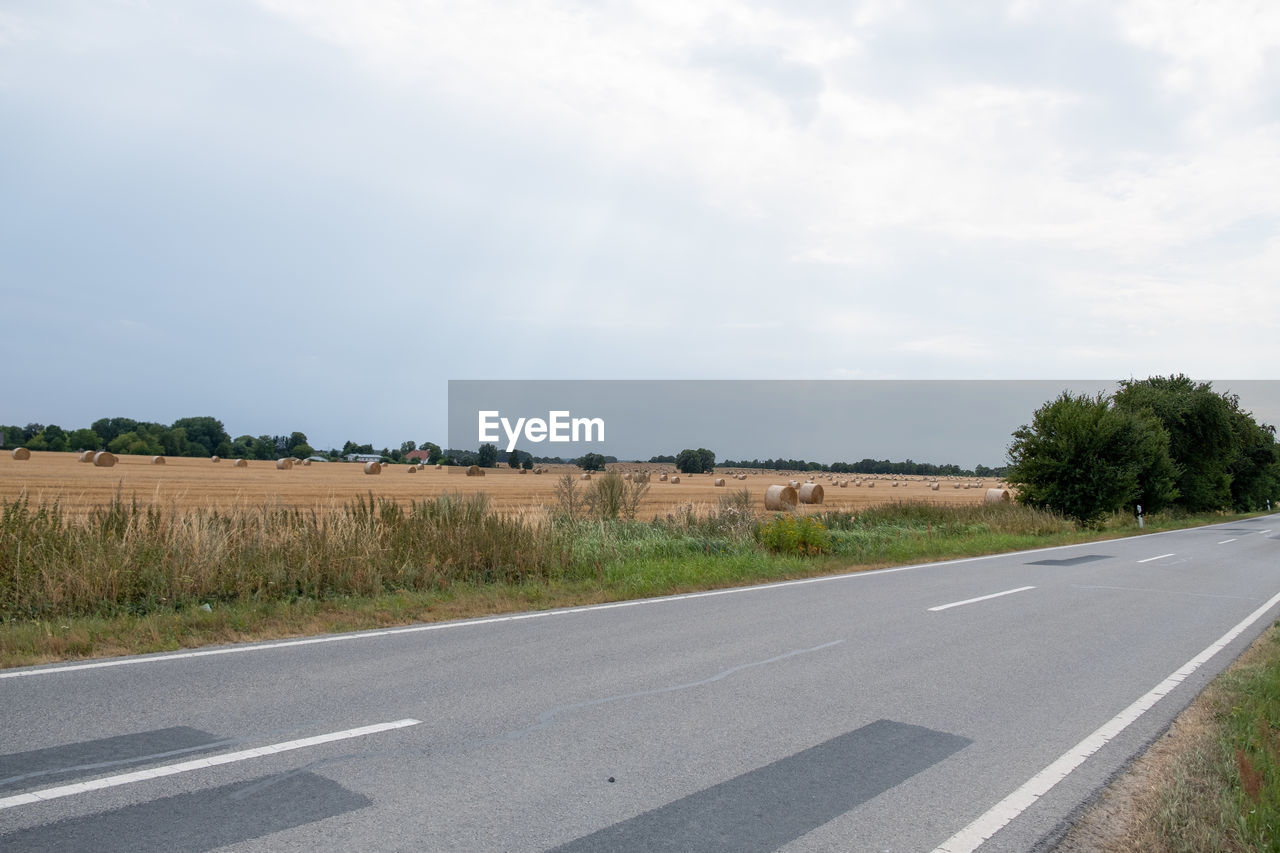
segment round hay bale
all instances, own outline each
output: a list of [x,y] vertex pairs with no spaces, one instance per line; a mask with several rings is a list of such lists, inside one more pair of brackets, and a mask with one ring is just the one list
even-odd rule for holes
[[789,485],[771,485],[766,489],[765,498],[765,510],[780,511],[787,511],[794,510],[798,502],[798,496],[795,488]]
[[440,470],[444,467],[443,466],[440,462],[435,465],[435,469]]
[[632,481],[633,477],[632,473],[628,472],[623,475],[623,481]]
[[377,461],[371,461],[364,464],[363,472],[367,475],[377,475],[381,473],[382,467],[381,463]]
[[151,457],[150,464],[155,465],[162,465],[166,463],[165,457],[160,455]]
[[409,465],[407,469],[408,473],[416,473],[417,471],[417,467],[413,465]]
[[292,460],[288,458],[276,459],[275,466],[277,470],[291,470],[293,466]]
[[539,468],[535,468],[533,473],[536,475],[540,475],[543,473],[543,469]]
[[839,481],[839,487],[842,488],[846,488],[848,485],[848,481],[844,480],[840,480],[842,481]]
[[935,482],[930,485],[931,490],[935,491],[939,490],[940,486],[940,484],[936,482]]
[[471,465],[466,470],[466,476],[470,477],[473,476],[485,476],[484,470],[477,465]]
[[216,455],[215,455],[210,458],[213,463],[217,463],[221,461],[220,457]]
[[678,484],[682,481],[679,475],[673,475],[669,478],[669,482],[674,484]]
[[822,504],[824,497],[824,490],[822,486],[814,483],[807,483],[802,485],[798,492],[799,502],[806,504]]
[[875,482],[876,481],[872,480],[867,482],[867,488],[874,488],[875,486]]
[[726,482],[724,478],[716,478],[714,481],[714,487],[724,487]]
[[662,482],[666,482],[668,479],[668,475],[665,473],[661,473],[659,477],[659,481]]
[[303,467],[308,467],[312,464],[310,459],[304,459],[301,463]]
[[13,449],[11,452],[12,458],[16,460],[30,460],[30,452],[27,448],[21,447]]
[[240,468],[247,468],[247,460],[240,458],[242,459],[236,459],[232,462],[233,467]]
[[84,463],[92,463],[95,451],[89,450],[79,452],[78,461]]
[[1006,489],[988,488],[984,496],[984,503],[989,504],[993,504],[1007,502],[1011,501],[1011,493]]
[[789,486],[794,489],[798,489],[801,484],[796,480],[792,479],[787,482]]
[[580,476],[580,480],[587,481],[591,480],[592,476],[590,472],[583,472]]
[[95,467],[111,467],[115,465],[117,460],[113,454],[107,451],[100,451],[95,453],[93,463]]
[[519,468],[517,472],[521,475],[525,475],[528,474],[528,469],[523,468]]

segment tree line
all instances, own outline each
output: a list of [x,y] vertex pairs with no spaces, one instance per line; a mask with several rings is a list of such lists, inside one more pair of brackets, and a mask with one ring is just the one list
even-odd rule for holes
[[[377,454],[387,461],[400,462],[419,446],[413,441],[404,442],[397,448],[374,449],[372,445],[347,441],[341,449],[318,450],[311,445],[305,433],[296,430],[286,435],[243,435],[232,438],[219,419],[207,416],[181,418],[168,425],[122,417],[102,418],[85,427],[67,430],[55,424],[0,425],[0,445],[7,447],[23,446],[34,451],[53,451],[108,450],[115,454],[202,457],[214,456],[260,460],[271,460],[288,457],[305,458],[318,456],[336,460],[353,453]],[[442,457],[441,448],[433,443],[424,441],[422,448],[438,462]]]
[[878,460],[865,458],[857,462],[836,462],[827,464],[797,459],[770,459],[761,460],[757,459],[736,461],[727,459],[721,464],[725,467],[772,470],[820,471],[834,473],[873,474],[887,474],[903,476],[959,477],[964,476],[990,477],[1001,476],[1005,468],[978,465],[969,470],[955,464],[940,464],[916,462],[909,458],[903,461]]
[[1121,381],[1115,394],[1073,395],[1066,391],[1034,412],[1031,423],[1015,430],[1009,450],[1010,465],[1006,475],[1022,503],[1055,510],[1088,526],[1119,510],[1153,512],[1176,506],[1188,512],[1259,511],[1280,497],[1280,450],[1273,425],[1258,423],[1250,412],[1243,410],[1236,395],[1214,392],[1210,383],[1196,382],[1183,375]]
[[[24,446],[35,451],[109,450],[115,454],[242,458],[254,460],[320,457],[337,460],[353,454],[376,455],[388,462],[404,462],[412,452],[422,451],[420,458],[428,464],[528,467],[538,464],[574,464],[586,470],[603,470],[606,464],[618,462],[617,456],[592,453],[568,460],[557,456],[536,456],[518,449],[507,452],[487,443],[476,450],[444,449],[434,442],[403,441],[398,447],[375,448],[372,444],[346,441],[341,448],[319,449],[312,447],[305,433],[296,430],[287,435],[230,436],[219,419],[209,416],[180,418],[170,425],[122,417],[100,418],[87,427],[66,430],[55,424],[0,425],[0,447]],[[971,472],[958,466],[865,459],[856,463],[837,462],[829,464],[781,458],[744,461],[724,460],[723,466],[752,469],[829,471],[835,473],[862,473],[947,476],[996,476],[1001,470],[979,466]],[[714,471],[717,455],[708,449],[684,449],[678,454],[652,456],[648,462],[671,464],[686,474]]]

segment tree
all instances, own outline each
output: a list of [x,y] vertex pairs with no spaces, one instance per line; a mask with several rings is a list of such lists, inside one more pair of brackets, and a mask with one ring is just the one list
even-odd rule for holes
[[97,433],[90,429],[86,428],[80,428],[69,433],[67,443],[68,449],[87,450],[99,450],[104,446],[101,438]]
[[231,440],[221,421],[208,416],[179,418],[171,425],[171,429],[183,428],[189,442],[187,454],[192,456],[225,455],[231,452],[232,447]]
[[65,432],[59,425],[51,424],[44,427],[40,434],[43,438],[48,450],[58,452],[67,450],[67,437]]
[[91,427],[94,432],[99,435],[104,443],[108,443],[116,437],[126,432],[135,431],[138,425],[138,421],[128,418],[117,417],[113,418],[102,418],[92,423]]
[[1280,448],[1275,439],[1275,427],[1265,424],[1258,424],[1251,414],[1240,409],[1238,397],[1231,395],[1227,399],[1232,411],[1232,427],[1235,434],[1235,452],[1227,467],[1231,478],[1232,508],[1243,512],[1260,510],[1266,507],[1268,501],[1280,497]]
[[477,461],[475,462],[479,467],[486,468],[492,468],[496,467],[497,461],[497,447],[490,443],[485,443],[480,447],[476,457]]
[[440,447],[434,443],[430,442],[425,442],[420,445],[420,449],[427,451],[428,455],[426,460],[428,464],[440,464],[443,453]]
[[157,439],[137,430],[121,434],[107,444],[107,449],[114,454],[125,455],[161,455],[162,449]]
[[190,443],[187,439],[185,428],[177,427],[164,430],[159,437],[165,455],[176,456],[186,456],[190,449]]
[[599,471],[605,469],[607,462],[606,458],[602,455],[598,453],[587,453],[578,459],[576,463],[582,469],[588,471]]
[[688,449],[682,450],[675,458],[675,464],[678,470],[685,474],[702,473],[710,473],[714,471],[715,461],[715,453],[704,448],[700,448],[696,450]]
[[1180,495],[1179,503],[1191,512],[1224,509],[1232,505],[1230,464],[1235,455],[1236,437],[1232,427],[1231,406],[1224,397],[1214,392],[1208,383],[1196,383],[1184,375],[1153,377],[1139,381],[1130,380],[1122,381],[1114,399],[1117,407],[1132,412],[1148,412],[1161,422],[1169,436],[1169,456],[1178,469],[1177,487]]
[[305,458],[314,454],[314,451],[310,445],[307,436],[303,433],[299,431],[293,431],[287,439],[287,453],[289,457]]
[[1031,426],[1024,425],[1014,432],[1009,451],[1008,481],[1017,488],[1019,502],[1056,511],[1075,519],[1083,526],[1094,526],[1106,515],[1144,499],[1166,503],[1175,493],[1172,480],[1174,469],[1168,458],[1168,436],[1153,417],[1115,408],[1104,395],[1075,397],[1066,392],[1035,411]]
[[227,454],[228,458],[235,458],[252,459],[257,458],[254,451],[254,447],[256,441],[252,435],[243,435],[234,439],[229,453]]

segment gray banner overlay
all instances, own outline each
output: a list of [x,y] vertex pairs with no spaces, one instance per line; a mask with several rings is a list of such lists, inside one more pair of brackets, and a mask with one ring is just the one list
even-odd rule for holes
[[[686,448],[712,450],[720,460],[799,459],[823,463],[869,459],[996,467],[1004,464],[1013,431],[1030,421],[1035,410],[1061,394],[1111,394],[1119,387],[1113,380],[975,380],[971,381],[751,380],[450,380],[448,384],[448,448],[473,451],[490,442],[503,452],[511,446],[539,457],[575,459],[590,451],[624,460],[645,460],[656,455],[673,455]],[[1241,405],[1263,423],[1280,422],[1280,380],[1212,381],[1215,391],[1239,394]]]
[[[972,741],[959,736],[882,719],[771,764],[556,848],[556,853],[584,853],[606,850],[616,853],[651,851],[724,851],[728,853],[763,853],[776,849],[899,784],[964,748]],[[850,839],[852,849],[857,848],[856,839]]]
[[306,771],[256,779],[179,795],[19,831],[0,836],[0,849],[14,853],[93,851],[97,853],[168,853],[175,851],[205,851],[259,837],[365,807],[372,801],[325,778]]

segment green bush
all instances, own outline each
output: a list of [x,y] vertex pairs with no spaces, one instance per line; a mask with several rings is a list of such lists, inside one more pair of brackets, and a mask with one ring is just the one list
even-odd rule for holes
[[827,553],[831,550],[831,536],[821,521],[812,517],[798,517],[787,515],[779,515],[771,521],[761,524],[757,531],[757,540],[769,550],[783,554],[816,555]]

